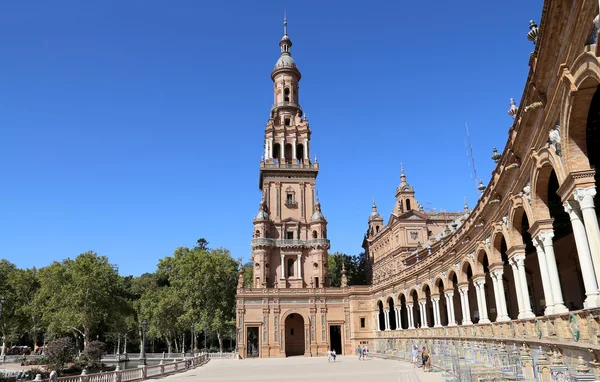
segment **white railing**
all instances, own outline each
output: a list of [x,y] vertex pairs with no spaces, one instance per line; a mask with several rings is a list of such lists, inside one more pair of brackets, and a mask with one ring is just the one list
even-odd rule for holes
[[[142,380],[171,373],[178,371],[184,371],[204,364],[209,361],[210,357],[206,353],[192,358],[185,359],[180,361],[167,363],[159,365],[147,366],[143,366],[133,369],[101,373],[89,374],[82,373],[80,376],[72,376],[60,377],[56,380],[60,382],[128,382]],[[41,374],[36,376],[35,382],[42,382]]]
[[209,359],[238,359],[238,353],[236,352],[225,352],[221,353],[206,353]]

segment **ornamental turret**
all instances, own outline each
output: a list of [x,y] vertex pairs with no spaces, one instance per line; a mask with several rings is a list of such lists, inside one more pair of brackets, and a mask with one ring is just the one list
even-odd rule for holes
[[414,189],[408,184],[402,163],[401,165],[401,180],[399,185],[396,190],[396,204],[394,208],[394,213],[398,216],[404,213],[409,211],[418,209],[418,204],[414,196],[415,194]]

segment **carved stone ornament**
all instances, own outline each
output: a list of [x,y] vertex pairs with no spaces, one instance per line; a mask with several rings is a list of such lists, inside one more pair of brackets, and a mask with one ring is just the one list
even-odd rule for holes
[[523,195],[524,197],[528,202],[531,206],[531,186],[530,181],[528,181],[522,190]]

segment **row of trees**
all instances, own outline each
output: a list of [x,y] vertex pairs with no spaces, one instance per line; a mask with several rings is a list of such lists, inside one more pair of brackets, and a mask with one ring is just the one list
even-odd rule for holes
[[[196,336],[204,329],[215,335],[222,352],[225,335],[233,337],[235,332],[235,296],[238,277],[238,264],[227,249],[209,249],[207,241],[201,238],[193,248],[180,247],[170,256],[160,260],[156,271],[136,277],[119,275],[118,268],[105,257],[88,251],[73,259],[67,259],[39,269],[20,269],[6,260],[0,260],[0,296],[6,299],[0,321],[3,354],[8,344],[27,344],[36,347],[46,340],[67,336],[75,337],[77,349],[85,349],[92,340],[101,339],[114,347],[121,344],[123,339],[141,339],[141,321],[146,319],[148,323],[147,339],[163,342],[168,352],[181,351],[183,336],[189,337],[192,325],[197,329]],[[340,286],[342,269],[344,263],[350,285],[366,284],[364,256],[349,256],[339,253],[329,255],[328,268],[331,286]],[[250,288],[252,281],[252,262],[243,266],[245,273],[245,286]]]

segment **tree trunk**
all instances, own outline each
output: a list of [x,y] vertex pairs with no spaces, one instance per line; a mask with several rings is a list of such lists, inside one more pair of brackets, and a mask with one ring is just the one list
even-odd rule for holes
[[169,337],[166,337],[165,340],[167,343],[168,348],[168,352],[170,355],[172,348],[172,342]]
[[5,355],[6,343],[6,337],[3,333],[2,336],[2,346],[0,350],[0,356],[4,356]]
[[89,342],[90,335],[90,331],[89,328],[85,327],[84,328],[84,350],[86,349]]
[[221,353],[223,352],[223,339],[220,331],[217,331],[217,336],[219,344],[219,348]]

